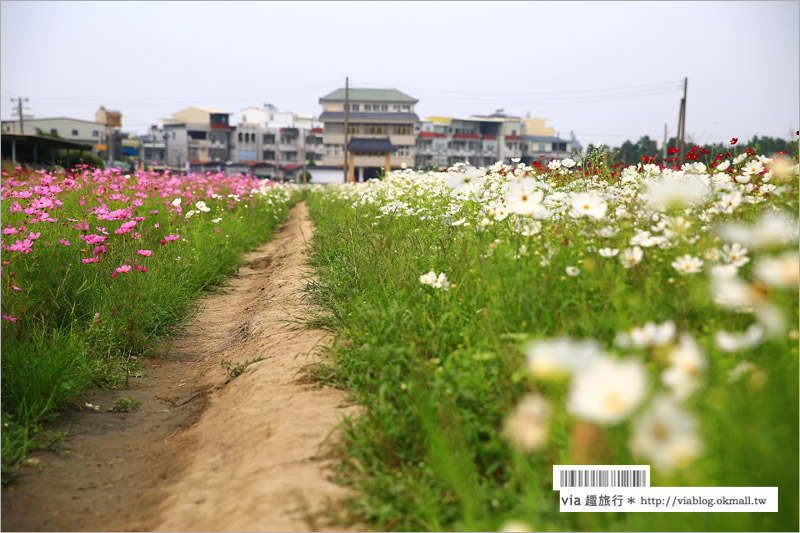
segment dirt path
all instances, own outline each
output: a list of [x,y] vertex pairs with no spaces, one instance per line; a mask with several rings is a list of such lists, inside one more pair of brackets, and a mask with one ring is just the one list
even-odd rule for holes
[[[305,242],[314,232],[304,203],[293,207],[288,221],[278,230],[275,239],[247,257],[248,262],[221,295],[210,295],[202,301],[202,311],[176,339],[166,358],[142,360],[147,376],[132,379],[130,390],[93,392],[84,399],[106,409],[119,397],[132,397],[143,401],[139,411],[128,413],[87,410],[65,414],[51,429],[70,431],[62,446],[67,453],[38,452],[32,458],[43,466],[27,467],[19,482],[2,493],[2,530],[97,531],[306,531],[331,528],[325,516],[318,514],[346,494],[345,489],[331,482],[329,443],[321,444],[353,406],[345,406],[343,391],[316,387],[302,378],[301,368],[316,359],[317,348],[328,339],[323,331],[300,329],[299,319],[310,304],[301,297]],[[219,364],[224,360],[233,366],[262,357],[234,379]]]

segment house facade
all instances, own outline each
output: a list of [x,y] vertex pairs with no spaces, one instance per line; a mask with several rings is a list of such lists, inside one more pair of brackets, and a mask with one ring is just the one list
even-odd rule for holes
[[418,100],[395,89],[364,89],[355,88],[347,90],[338,89],[319,99],[323,109],[320,119],[323,125],[322,148],[322,167],[343,168],[345,143],[345,99],[349,106],[347,116],[348,129],[347,134],[348,150],[353,160],[348,162],[348,168],[352,169],[350,178],[361,181],[377,176],[383,168],[398,168],[404,165],[411,167],[415,165],[415,126],[418,120],[414,107]]

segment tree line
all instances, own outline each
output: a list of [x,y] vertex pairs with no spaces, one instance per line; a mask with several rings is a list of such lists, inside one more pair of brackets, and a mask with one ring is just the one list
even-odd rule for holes
[[[750,149],[761,155],[771,156],[781,152],[796,156],[798,155],[798,142],[785,139],[754,135],[749,141],[734,139],[727,143],[697,145],[688,139],[686,143],[686,150],[687,154],[694,146],[699,146],[696,152],[703,155],[705,160],[712,162],[717,155],[736,152],[740,153]],[[632,166],[645,160],[661,164],[666,164],[663,160],[664,155],[663,145],[659,146],[656,140],[644,135],[635,142],[627,140],[617,147],[602,147],[617,162]],[[678,141],[674,136],[667,141],[667,162],[677,157]],[[586,151],[586,155],[598,149],[593,144],[589,144]]]

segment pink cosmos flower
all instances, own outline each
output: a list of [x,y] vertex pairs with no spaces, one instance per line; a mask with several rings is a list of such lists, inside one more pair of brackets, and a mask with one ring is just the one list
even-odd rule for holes
[[21,291],[23,290],[19,287],[14,285],[11,285],[11,288],[14,290]]
[[82,259],[82,263],[86,264],[91,263],[95,263],[99,262],[99,256],[94,256],[96,257]]
[[7,235],[10,234],[15,234],[18,232],[17,228],[16,228],[12,226],[4,228],[3,227],[2,233]]
[[58,240],[60,244],[61,244],[65,246],[69,246],[71,245],[69,241],[64,239],[59,238]]
[[17,240],[15,243],[7,247],[8,250],[15,251],[20,251],[26,254],[32,251],[32,240],[26,239],[23,241]]
[[30,232],[28,236],[28,240],[29,239],[32,241],[37,239],[41,236],[41,232],[35,232],[37,233]]
[[165,242],[174,241],[180,239],[180,236],[178,235],[171,234],[167,236],[161,241]]
[[148,257],[152,255],[152,251],[150,250],[140,249],[139,251],[138,249],[138,254],[143,256]]
[[122,266],[115,269],[115,272],[120,273],[127,273],[133,268],[129,265],[122,265]]
[[15,323],[17,322],[17,318],[14,317],[6,314],[4,313],[2,313],[2,318],[10,321]]
[[107,253],[106,247],[103,245],[99,245],[93,250],[93,254],[97,256]]

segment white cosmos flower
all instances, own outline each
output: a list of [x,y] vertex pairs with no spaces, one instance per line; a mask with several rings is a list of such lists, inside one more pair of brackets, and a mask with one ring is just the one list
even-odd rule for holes
[[756,264],[754,269],[754,273],[757,279],[770,286],[784,288],[797,287],[800,274],[800,257],[797,250],[787,252],[780,256],[760,259]]
[[[508,186],[505,196],[507,208],[509,212],[521,215],[531,215],[538,214],[540,215],[547,210],[541,204],[544,195],[542,191],[537,189],[528,190],[528,188],[513,180]],[[545,217],[534,217],[537,218],[547,218]]]
[[721,260],[722,254],[720,250],[714,247],[707,249],[704,255],[708,260],[716,262]]
[[724,265],[713,265],[710,269],[710,273],[712,277],[717,278],[732,278],[737,276],[738,272],[738,267],[733,264],[726,264]]
[[654,399],[649,409],[633,421],[633,433],[631,441],[631,450],[634,455],[650,462],[654,468],[664,471],[670,471],[688,466],[703,452],[703,442],[699,432],[697,419],[668,397],[661,395]]
[[722,330],[717,331],[714,336],[717,347],[724,351],[733,353],[747,350],[760,344],[764,338],[765,330],[760,324],[754,323],[744,333],[738,334]]
[[576,267],[572,266],[567,266],[565,270],[566,270],[567,275],[574,277],[578,276],[580,274],[580,270]]
[[778,213],[768,213],[763,215],[754,226],[749,226],[738,223],[728,223],[719,228],[719,237],[728,242],[738,242],[753,249],[762,249],[790,244],[798,241],[798,221],[784,212]]
[[605,219],[607,208],[607,203],[600,195],[593,193],[578,193],[572,195],[571,204],[572,209],[571,214],[576,217],[587,216],[599,220]]
[[680,337],[679,344],[671,350],[669,358],[670,366],[662,373],[661,378],[662,383],[671,388],[675,398],[682,401],[689,397],[701,384],[702,375],[707,365],[706,359],[698,344],[691,336],[685,334]]
[[638,246],[634,246],[633,248],[626,248],[620,256],[620,260],[625,268],[629,268],[637,264],[641,261],[643,257],[643,253],[642,249]]
[[445,291],[449,290],[449,286],[450,284],[445,273],[441,272],[431,284],[434,288],[444,289]]
[[674,339],[676,331],[676,327],[674,322],[670,320],[661,324],[657,324],[651,321],[647,322],[644,326],[632,328],[628,333],[622,332],[617,335],[616,342],[622,348],[629,348],[632,346],[638,348],[650,348],[663,346],[670,343]]
[[205,212],[209,212],[210,208],[207,206],[205,202],[201,200],[195,203],[195,207],[200,211]]
[[730,165],[730,161],[726,160],[716,166],[716,170],[722,172],[728,169]]
[[176,198],[170,203],[175,207],[176,207],[180,206],[182,199],[180,198]]
[[647,373],[642,362],[636,359],[615,360],[607,356],[598,356],[587,366],[583,368],[575,375],[567,402],[568,411],[579,418],[602,424],[615,424],[627,418],[643,399],[648,389]]
[[763,164],[758,160],[752,160],[745,164],[742,168],[742,174],[746,176],[750,176],[754,174],[760,174],[764,169]]
[[565,168],[571,168],[575,166],[575,161],[569,158],[564,158],[566,159],[561,160],[561,165]]
[[547,378],[567,377],[586,365],[601,354],[600,345],[594,340],[578,341],[562,337],[540,340],[530,342],[525,348],[528,368],[531,374],[536,377]]
[[596,231],[597,235],[604,238],[609,238],[615,236],[619,232],[619,228],[609,226],[609,227],[601,228]]
[[748,249],[743,247],[738,243],[731,244],[724,244],[722,250],[723,256],[726,261],[738,267],[742,266],[751,260],[747,256]]
[[602,257],[609,258],[614,257],[619,253],[619,249],[613,248],[602,248],[598,250],[598,252]]
[[435,281],[437,277],[437,275],[435,271],[430,271],[429,273],[421,275],[419,279],[421,283],[425,284],[426,285],[432,286]]
[[519,449],[525,452],[534,452],[546,443],[549,431],[552,408],[548,400],[540,394],[529,393],[524,396],[505,421],[503,432],[503,436]]
[[673,268],[683,275],[696,273],[700,272],[703,262],[700,258],[694,257],[689,254],[677,257],[671,264]]
[[657,181],[649,183],[645,188],[644,197],[647,205],[650,209],[661,211],[676,208],[682,208],[703,203],[709,198],[711,191],[710,187],[698,178],[693,176],[687,177],[671,174],[662,177]]
[[551,170],[556,170],[560,168],[562,163],[558,160],[554,159],[548,163],[548,168]]

